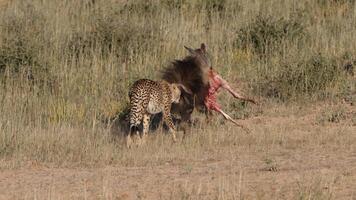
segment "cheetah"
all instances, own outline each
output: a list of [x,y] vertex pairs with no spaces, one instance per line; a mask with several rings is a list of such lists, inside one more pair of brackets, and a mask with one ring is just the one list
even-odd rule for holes
[[[131,107],[129,116],[130,124],[130,132],[126,136],[126,144],[129,149],[132,142],[131,135],[134,131],[139,138],[140,143],[142,139],[144,143],[149,129],[150,118],[152,114],[163,113],[163,119],[166,124],[169,128],[169,131],[172,135],[174,143],[176,140],[176,136],[175,134],[176,130],[172,120],[171,114],[170,112],[172,103],[178,103],[180,99],[181,93],[181,89],[190,94],[190,91],[180,84],[171,84],[165,81],[155,81],[148,79],[140,79],[135,82],[132,86],[129,91],[129,95]],[[143,127],[142,135],[141,136],[138,130],[138,127],[142,121]]]

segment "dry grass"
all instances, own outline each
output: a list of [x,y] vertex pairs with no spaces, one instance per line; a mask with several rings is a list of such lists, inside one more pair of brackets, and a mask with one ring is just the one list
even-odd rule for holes
[[[356,9],[354,1],[319,0],[315,1],[270,0],[266,1],[202,0],[137,1],[99,0],[62,1],[14,0],[0,2],[0,168],[0,198],[58,199],[62,198],[123,199],[127,198],[196,199],[326,199],[355,198],[355,146],[355,78],[344,71],[343,64],[356,61]],[[159,130],[152,134],[147,145],[137,149],[128,150],[123,147],[118,122],[112,121],[126,109],[128,87],[135,79],[144,77],[157,79],[159,70],[171,60],[185,56],[184,44],[197,47],[204,41],[208,46],[213,66],[236,87],[259,99],[262,103],[260,108],[236,102],[230,97],[220,99],[226,111],[242,121],[253,130],[249,136],[219,118],[212,125],[198,124],[182,142],[172,145],[170,138]],[[5,189],[10,184],[11,190]],[[53,176],[52,182],[47,178]]]
[[[230,124],[221,125],[222,119],[217,116],[217,122],[206,127],[194,127],[186,138],[173,145],[169,134],[162,134],[159,130],[149,135],[147,144],[141,147],[128,150],[122,145],[120,137],[113,138],[105,129],[98,129],[95,134],[89,130],[58,129],[52,130],[33,130],[16,140],[19,145],[12,156],[2,160],[1,165],[3,171],[0,174],[0,192],[3,198],[75,199],[79,198],[98,199],[163,199],[265,199],[269,198],[286,199],[352,199],[355,195],[354,191],[356,176],[355,144],[356,140],[355,134],[356,129],[352,122],[352,118],[346,118],[336,123],[332,122],[319,123],[318,118],[328,108],[337,109],[341,107],[354,115],[356,110],[348,105],[314,105],[314,108],[307,108],[296,105],[268,105],[269,109],[264,109],[264,113],[242,121],[247,126],[253,130],[249,135]],[[252,113],[259,113],[258,109]]]

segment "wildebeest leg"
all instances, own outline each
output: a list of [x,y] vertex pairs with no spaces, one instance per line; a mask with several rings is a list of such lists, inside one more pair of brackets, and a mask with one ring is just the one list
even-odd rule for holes
[[192,124],[191,116],[194,110],[194,106],[190,107],[192,108],[188,108],[182,112],[181,113],[181,121],[179,126],[181,130],[182,130],[184,135],[182,136],[185,137],[185,135],[187,131],[187,130]]
[[186,120],[182,120],[179,125],[179,130],[183,132],[183,138],[181,139],[185,139],[188,130],[190,131],[191,126],[193,126],[192,120],[190,119]]
[[234,119],[220,109],[216,109],[217,112],[221,113],[224,117],[225,119],[229,120],[235,124],[236,125],[240,127],[245,131],[248,133],[250,133],[250,130],[244,126],[235,121]]
[[206,122],[208,124],[211,122],[213,115],[212,111],[210,109],[206,108],[205,110]]
[[250,102],[254,104],[256,104],[258,103],[254,100],[250,98],[248,98],[238,92],[234,91],[230,86],[226,80],[225,80],[220,76],[217,77],[219,78],[221,83],[221,87],[228,91],[228,92],[236,98],[239,99]]

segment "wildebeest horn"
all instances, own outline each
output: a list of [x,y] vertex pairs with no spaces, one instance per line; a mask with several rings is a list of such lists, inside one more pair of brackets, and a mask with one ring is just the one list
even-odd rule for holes
[[192,95],[193,94],[191,90],[186,87],[182,84],[176,84],[181,88],[187,93]]
[[183,47],[188,50],[191,54],[195,54],[195,51],[193,49],[186,46]]
[[206,45],[203,43],[202,42],[200,49],[205,52],[206,50]]

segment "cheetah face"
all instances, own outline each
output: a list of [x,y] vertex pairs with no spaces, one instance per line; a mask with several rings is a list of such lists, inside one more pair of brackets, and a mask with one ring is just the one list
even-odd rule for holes
[[172,94],[172,103],[179,103],[180,98],[181,94],[181,91],[178,85],[176,84],[171,84],[171,87],[170,87]]

